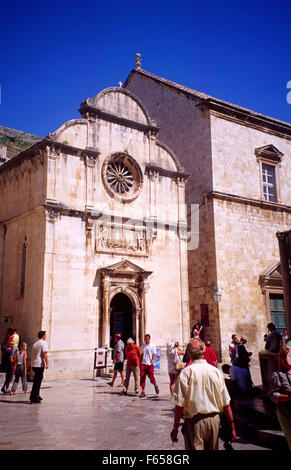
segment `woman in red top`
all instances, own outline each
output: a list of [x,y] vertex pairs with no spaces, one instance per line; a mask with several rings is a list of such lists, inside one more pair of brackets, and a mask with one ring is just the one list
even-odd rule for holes
[[138,378],[138,374],[141,354],[141,350],[134,342],[132,338],[127,339],[127,345],[125,349],[125,355],[127,359],[126,372],[126,377],[124,383],[123,392],[126,396],[129,383],[131,372],[133,372],[135,383],[135,393],[137,394],[139,393]]
[[207,362],[215,367],[218,367],[218,364],[216,352],[212,349],[210,341],[206,341],[206,348],[204,358]]

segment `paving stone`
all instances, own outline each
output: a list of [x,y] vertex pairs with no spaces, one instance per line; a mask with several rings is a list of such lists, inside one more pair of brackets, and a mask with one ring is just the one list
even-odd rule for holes
[[[183,434],[179,433],[179,441],[173,447],[170,438],[170,433],[173,424],[174,408],[170,399],[169,386],[167,375],[157,375],[157,381],[160,388],[160,396],[156,396],[152,385],[148,382],[146,386],[146,398],[140,398],[134,394],[132,382],[127,396],[123,395],[120,387],[109,388],[107,384],[109,379],[98,377],[93,380],[82,380],[43,382],[41,393],[43,400],[42,404],[33,405],[29,404],[29,394],[25,394],[20,390],[16,392],[15,396],[5,395],[0,395],[0,426],[3,431],[0,440],[0,450],[157,450],[184,450]],[[233,448],[241,450],[254,450],[263,449],[240,438]],[[219,448],[223,449],[221,441]]]

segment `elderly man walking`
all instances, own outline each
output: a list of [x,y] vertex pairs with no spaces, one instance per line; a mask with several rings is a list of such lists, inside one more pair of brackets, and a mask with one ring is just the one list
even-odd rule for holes
[[205,344],[199,339],[194,339],[188,346],[188,353],[192,360],[192,364],[181,371],[176,383],[173,395],[175,406],[174,426],[170,434],[173,442],[177,442],[178,427],[183,411],[184,413],[184,438],[186,450],[217,450],[220,420],[220,414],[224,413],[226,419],[231,427],[232,441],[236,440],[236,434],[234,424],[232,411],[230,405],[230,397],[227,390],[223,376],[219,369],[208,364],[204,358],[205,348]]
[[134,376],[135,388],[135,393],[138,394],[139,392],[138,378],[139,368],[140,363],[141,351],[139,347],[135,344],[133,339],[129,338],[127,341],[127,345],[125,349],[125,354],[127,359],[126,370],[126,376],[124,384],[123,392],[126,396],[129,383],[131,372],[132,372]]

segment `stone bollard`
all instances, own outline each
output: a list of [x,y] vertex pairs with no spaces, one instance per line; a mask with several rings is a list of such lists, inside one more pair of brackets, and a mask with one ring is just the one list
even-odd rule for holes
[[278,353],[274,353],[264,350],[259,352],[259,359],[261,374],[263,388],[263,392],[266,394],[269,392],[270,388],[270,383],[271,377],[274,371],[278,369]]

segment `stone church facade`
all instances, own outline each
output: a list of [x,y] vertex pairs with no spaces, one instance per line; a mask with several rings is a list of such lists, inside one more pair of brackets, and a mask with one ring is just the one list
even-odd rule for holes
[[115,331],[122,331],[124,340],[131,336],[141,345],[144,333],[150,333],[155,344],[163,348],[169,340],[188,341],[192,324],[202,321],[207,328],[207,334],[222,361],[227,361],[231,334],[248,335],[248,348],[255,354],[263,348],[267,322],[273,321],[282,329],[285,325],[283,293],[277,234],[291,228],[291,125],[198,92],[142,70],[138,57],[136,68],[132,70],[122,88],[109,88],[80,104],[80,118],[67,122],[57,130],[0,166],[0,320],[2,336],[8,326],[16,326],[30,347],[40,329],[47,330],[51,363],[46,378],[92,377],[94,348],[113,345],[111,339]]
[[92,377],[94,348],[111,346],[114,333],[122,332],[124,341],[131,336],[141,345],[145,333],[150,333],[156,346],[163,346],[172,339],[185,343],[188,339],[190,326],[189,312],[187,241],[187,218],[185,204],[185,186],[188,176],[171,150],[157,138],[159,129],[140,99],[130,91],[122,88],[109,88],[82,103],[80,109],[81,118],[69,121],[57,130],[0,166],[0,286],[1,332],[3,336],[8,326],[17,326],[23,341],[27,341],[30,348],[39,330],[46,330],[49,349],[50,366],[46,374],[47,379]]
[[[232,333],[248,336],[248,349],[254,352],[253,361],[257,358],[256,353],[264,348],[263,335],[267,333],[266,324],[273,320],[282,331],[285,325],[283,294],[277,233],[291,228],[291,125],[209,96],[152,74],[142,69],[139,56],[135,68],[129,75],[124,86],[139,96],[161,129],[160,138],[173,149],[183,167],[190,174],[186,187],[186,203],[199,205],[199,243],[196,249],[188,249],[190,318],[191,325],[202,319],[207,326],[207,334],[222,360],[228,360],[228,346]],[[213,293],[218,288],[222,296],[219,304],[215,299]]]

